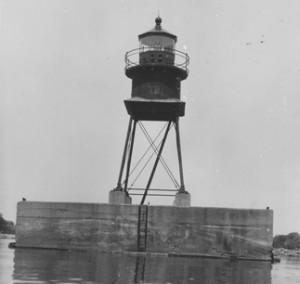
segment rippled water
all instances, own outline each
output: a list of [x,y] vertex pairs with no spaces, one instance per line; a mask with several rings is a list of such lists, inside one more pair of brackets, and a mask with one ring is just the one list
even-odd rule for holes
[[13,240],[0,240],[0,284],[21,283],[96,283],[201,283],[205,284],[226,283],[238,283],[264,284],[273,283],[288,284],[300,283],[300,258],[284,258],[280,264],[273,265],[268,262],[242,261],[234,261],[215,259],[168,257],[135,256],[122,254],[113,254],[94,252],[76,252],[30,249],[9,249],[7,244]]

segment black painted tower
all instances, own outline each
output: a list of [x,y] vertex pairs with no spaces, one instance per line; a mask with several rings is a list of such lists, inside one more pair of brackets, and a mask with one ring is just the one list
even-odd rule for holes
[[[185,116],[185,102],[181,101],[181,82],[187,78],[188,74],[187,68],[189,61],[188,55],[175,49],[177,40],[177,36],[166,31],[161,26],[162,19],[158,16],[155,20],[156,25],[153,29],[138,36],[140,47],[126,53],[125,58],[126,65],[125,70],[126,76],[132,80],[132,89],[131,98],[124,101],[128,113],[130,117],[121,166],[118,182],[115,191],[124,191],[129,195],[139,195],[131,193],[128,187],[128,181],[130,173],[132,152],[133,153],[136,125],[142,121],[165,121],[167,125],[161,142],[154,150],[156,154],[156,158],[147,185],[142,189],[144,192],[141,204],[143,204],[150,188],[153,177],[155,173],[158,162],[163,160],[161,156],[169,130],[174,125],[175,130],[180,180],[180,183],[174,191],[181,193],[186,193],[184,183],[180,141],[179,124],[179,117]],[[126,165],[125,179],[122,184],[123,173]],[[159,189],[159,191],[167,191],[167,189]],[[153,141],[149,144],[154,144]]]

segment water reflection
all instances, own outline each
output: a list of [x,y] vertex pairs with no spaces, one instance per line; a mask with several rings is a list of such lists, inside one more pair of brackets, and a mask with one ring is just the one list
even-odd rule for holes
[[261,284],[271,283],[271,264],[268,262],[238,261],[232,262],[228,260],[188,258],[136,256],[121,254],[113,254],[94,252],[75,252],[46,250],[26,249],[16,249],[14,253],[14,269],[13,278],[16,283],[129,283],[202,283],[206,284],[211,283],[263,283]]

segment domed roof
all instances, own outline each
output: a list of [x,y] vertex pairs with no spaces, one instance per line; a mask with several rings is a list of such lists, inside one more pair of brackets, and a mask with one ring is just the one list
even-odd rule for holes
[[162,20],[160,17],[161,16],[159,16],[155,19],[156,25],[157,26],[160,28],[162,27],[160,27]]
[[161,24],[162,20],[159,15],[157,18],[156,16],[155,22],[156,24],[154,28],[146,32],[139,35],[138,38],[139,40],[145,37],[153,35],[158,35],[165,36],[171,38],[175,40],[176,43],[177,39],[177,36],[163,29],[162,30]]

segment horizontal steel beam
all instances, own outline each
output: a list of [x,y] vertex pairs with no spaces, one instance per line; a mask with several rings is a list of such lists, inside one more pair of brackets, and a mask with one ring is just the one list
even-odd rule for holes
[[[165,191],[172,192],[176,192],[179,190],[173,189],[149,189],[149,191]],[[143,191],[146,189],[144,188],[128,188],[128,191],[132,190],[137,191]]]
[[[158,194],[147,194],[147,196],[163,196],[172,197],[176,195],[172,195]],[[136,195],[137,196],[143,196],[144,194],[133,193],[129,193],[130,196]]]

